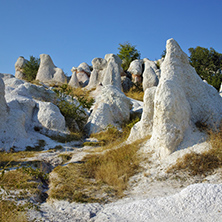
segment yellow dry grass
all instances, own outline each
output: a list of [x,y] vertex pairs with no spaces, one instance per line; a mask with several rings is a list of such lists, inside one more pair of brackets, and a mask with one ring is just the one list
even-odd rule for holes
[[222,166],[222,131],[221,129],[217,131],[216,132],[211,130],[209,132],[209,141],[211,145],[211,149],[208,150],[202,153],[198,153],[192,152],[183,156],[183,157],[178,159],[176,164],[171,167],[166,172],[170,173],[181,170],[189,171],[187,172],[192,176],[197,175],[201,175],[205,176],[212,173],[214,170]]
[[65,199],[71,202],[75,201],[78,202],[106,202],[111,199],[123,196],[123,192],[127,187],[129,178],[140,170],[139,164],[142,158],[136,154],[140,146],[143,141],[138,141],[132,144],[124,145],[107,151],[103,153],[87,155],[80,163],[73,163],[66,166],[60,166],[54,169],[50,178],[50,185],[49,198],[58,199]]

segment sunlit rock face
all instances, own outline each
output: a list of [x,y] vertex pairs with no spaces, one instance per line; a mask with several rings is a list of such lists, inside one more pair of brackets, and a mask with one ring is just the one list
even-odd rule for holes
[[62,69],[56,67],[53,62],[50,56],[46,54],[41,54],[40,57],[40,65],[37,73],[36,80],[37,80],[44,83],[49,83],[62,84],[67,83],[67,79]]
[[156,90],[154,101],[154,106],[153,129],[151,141],[151,145],[156,149],[158,149],[161,157],[168,155],[177,149],[178,145],[182,142],[186,131],[190,129],[192,124],[199,122],[203,123],[208,126],[213,128],[219,126],[222,116],[222,99],[214,88],[203,82],[195,70],[189,63],[188,57],[181,49],[177,42],[173,39],[168,39],[166,47],[166,56],[162,65],[161,66],[161,76],[159,84]]

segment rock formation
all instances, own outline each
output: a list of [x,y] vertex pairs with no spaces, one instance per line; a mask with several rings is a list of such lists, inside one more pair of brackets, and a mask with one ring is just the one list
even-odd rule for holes
[[87,63],[83,62],[85,63],[82,63],[78,66],[77,71],[77,78],[81,86],[84,87],[88,85],[89,80],[91,72],[91,71]]
[[117,87],[109,85],[102,87],[100,95],[96,97],[96,101],[92,112],[90,116],[86,125],[86,128],[89,135],[93,133],[96,133],[106,129],[109,125],[111,125],[115,127],[120,128],[122,123],[129,120],[130,116],[130,110],[132,105],[130,101]]
[[188,56],[183,52],[178,44],[174,39],[167,40],[166,52],[166,56],[161,67],[161,78],[155,94],[154,107],[153,132],[152,133],[151,144],[154,148],[159,150],[160,157],[163,157],[171,153],[176,150],[178,146],[183,140],[186,131],[191,130],[192,125],[197,124],[199,121],[209,127],[214,128],[220,124],[222,116],[222,99],[214,88],[203,82],[195,70],[189,63]]
[[129,72],[131,73],[132,77],[132,81],[135,83],[142,83],[142,67],[143,61],[138,59],[134,60],[130,63],[130,65],[128,71]]
[[143,83],[143,89],[145,93],[146,89],[151,87],[159,85],[158,84],[158,80],[159,82],[156,72],[157,69],[155,63],[147,59],[144,61],[145,69],[143,73],[143,80],[142,85]]
[[79,81],[77,77],[77,69],[78,68],[74,67],[70,70],[72,71],[72,75],[70,80],[68,84],[69,85],[74,88],[79,88],[80,86]]
[[28,146],[34,146],[32,145],[38,142],[38,138],[42,136],[41,134],[37,135],[35,130],[38,129],[37,131],[49,135],[56,135],[60,134],[69,133],[65,126],[65,120],[58,108],[50,102],[44,102],[39,100],[46,100],[51,101],[55,99],[55,93],[48,89],[46,89],[42,86],[37,86],[18,79],[11,75],[7,74],[0,74],[0,112],[0,119],[1,123],[0,130],[0,148],[7,151],[12,147],[16,150],[24,150]]
[[[147,135],[152,135],[148,145],[153,147],[162,158],[168,155],[177,149],[179,145],[182,149],[184,143],[192,139],[188,136],[199,130],[194,126],[201,123],[211,128],[219,127],[222,117],[222,99],[213,87],[203,82],[195,70],[189,63],[188,57],[181,49],[176,41],[172,39],[167,41],[166,51],[167,51],[164,61],[161,66],[161,77],[157,87],[149,88],[146,89],[144,97],[144,107],[141,121],[133,127],[128,141],[132,141],[136,139],[141,138]],[[203,138],[193,138],[193,143],[197,143]]]
[[106,86],[107,85],[111,85],[116,86],[120,91],[121,89],[121,65],[122,61],[121,60],[117,55],[111,54],[107,54],[106,56],[105,54],[105,59],[107,62],[107,66],[105,70],[104,71],[102,85]]
[[128,140],[130,142],[143,138],[148,135],[152,135],[153,122],[154,108],[154,98],[156,90],[157,87],[153,87],[151,88],[147,88],[145,92],[143,102],[144,100],[143,110],[142,114],[141,119],[138,123],[135,124],[131,130]]
[[23,68],[27,61],[27,60],[24,59],[24,57],[20,56],[17,60],[15,64],[15,77],[19,79],[23,79],[25,78],[25,74],[23,72]]
[[101,83],[102,83],[104,72],[105,69],[107,65],[107,61],[105,59],[99,58],[95,58],[92,60],[93,70],[90,77],[89,82],[88,86],[87,84],[87,89],[89,89],[96,88],[100,82]]
[[40,57],[40,65],[39,69],[37,73],[36,80],[38,80],[41,82],[48,84],[53,83],[57,84],[61,84],[67,83],[67,79],[62,69],[56,67],[53,62],[50,56],[46,54],[41,54]]

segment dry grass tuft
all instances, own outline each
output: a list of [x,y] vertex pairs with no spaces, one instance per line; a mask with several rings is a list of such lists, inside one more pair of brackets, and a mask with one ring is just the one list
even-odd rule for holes
[[[95,142],[94,145],[97,146],[102,146],[102,148],[97,148],[92,152],[97,152],[102,151],[113,148],[113,147],[117,146],[125,141],[128,137],[130,133],[131,128],[141,119],[137,118],[136,118],[127,123],[125,123],[122,127],[122,131],[120,131],[116,128],[112,126],[108,126],[107,130],[95,134],[91,134],[92,139],[93,138],[95,138],[100,142]],[[90,144],[84,143],[84,145],[93,145],[93,142],[88,143]]]
[[60,166],[54,169],[55,176],[51,176],[50,181],[51,185],[50,186],[49,198],[61,199],[65,199],[71,202],[75,201],[80,202],[106,202],[117,197],[121,197],[123,195],[123,191],[127,188],[127,184],[130,177],[139,171],[140,167],[139,166],[141,159],[137,154],[138,149],[143,141],[138,141],[132,144],[120,146],[119,148],[108,150],[104,153],[88,155],[79,163],[73,163],[66,166]]
[[129,90],[130,91],[125,93],[126,96],[136,100],[143,101],[144,94],[143,90],[142,85],[135,85]]
[[11,201],[7,200],[1,200],[0,203],[0,221],[5,222],[24,222],[28,221],[26,216],[26,212],[25,212],[24,208]]
[[215,132],[211,130],[209,132],[209,141],[211,145],[211,149],[200,154],[193,152],[187,154],[181,158],[178,159],[176,164],[171,167],[167,170],[168,173],[172,173],[179,170],[183,170],[188,171],[188,173],[192,176],[197,175],[201,175],[205,176],[212,173],[214,169],[216,169],[222,166],[222,129],[219,130]]

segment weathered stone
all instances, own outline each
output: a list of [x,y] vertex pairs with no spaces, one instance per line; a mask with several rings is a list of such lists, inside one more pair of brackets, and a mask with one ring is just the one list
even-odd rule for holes
[[24,75],[23,69],[27,61],[27,60],[23,58],[25,57],[20,56],[17,60],[15,64],[15,77],[19,79],[24,79],[25,77],[25,73]]
[[74,88],[79,88],[80,86],[79,81],[77,77],[77,68],[73,67],[71,70],[72,72],[72,76],[68,84],[69,85]]
[[77,71],[77,77],[80,85],[83,87],[87,86],[89,82],[90,74],[91,76],[91,71],[87,63],[83,62],[85,63],[82,63],[78,66]]
[[131,73],[132,77],[132,81],[135,83],[142,83],[142,67],[143,61],[138,59],[134,60],[130,63],[130,65],[128,71],[129,72]]
[[151,88],[151,87],[159,85],[158,84],[158,78],[156,74],[156,73],[151,65],[150,61],[146,61],[145,64],[145,69],[143,73],[143,87],[144,93],[147,88]]
[[121,60],[117,55],[112,54],[108,54],[104,56],[107,62],[108,62],[107,67],[104,71],[104,75],[102,83],[104,86],[108,85],[112,85],[117,87],[117,88],[121,90],[121,65],[122,61]]
[[124,92],[128,92],[133,85],[132,81],[127,77],[126,76],[122,76],[121,79],[121,83],[123,91]]
[[59,108],[53,104],[49,102],[44,102],[38,101],[37,103],[38,109],[37,118],[41,125],[47,129],[52,130],[56,132],[66,132],[67,130],[65,124],[65,119],[60,112]]
[[130,142],[146,137],[148,135],[152,135],[153,122],[154,108],[154,100],[156,89],[156,87],[151,87],[153,88],[147,88],[145,92],[143,101],[144,101],[142,116],[140,121],[134,125],[132,129],[131,130],[128,140]]
[[102,83],[103,79],[103,77],[104,71],[107,66],[107,61],[105,59],[99,58],[95,58],[92,60],[93,70],[91,73],[91,74],[88,85],[87,84],[87,89],[89,89],[89,90],[97,87],[98,85],[98,84]]
[[106,129],[110,125],[114,126],[121,129],[121,125],[124,121],[128,121],[130,117],[131,102],[130,101],[118,88],[114,86],[109,85],[107,86],[103,86],[101,92],[101,93],[96,99],[95,105],[86,125],[86,128],[89,134],[96,133]]
[[105,59],[101,58],[94,58],[92,61],[93,69],[102,70],[106,68],[107,66],[107,61]]
[[62,69],[56,67],[53,62],[50,56],[46,54],[41,54],[40,57],[40,65],[39,69],[37,73],[36,80],[40,80],[39,81],[47,84],[54,83],[56,84],[67,83],[67,79]]
[[195,70],[189,63],[188,57],[181,49],[176,41],[170,38],[167,42],[166,49],[167,53],[161,68],[161,76],[159,84],[156,91],[154,102],[154,108],[153,131],[151,141],[151,145],[156,149],[157,149],[161,157],[163,157],[175,151],[184,138],[185,132],[190,130],[193,125],[199,122],[213,128],[219,126],[222,116],[222,99],[214,88],[203,82]]

